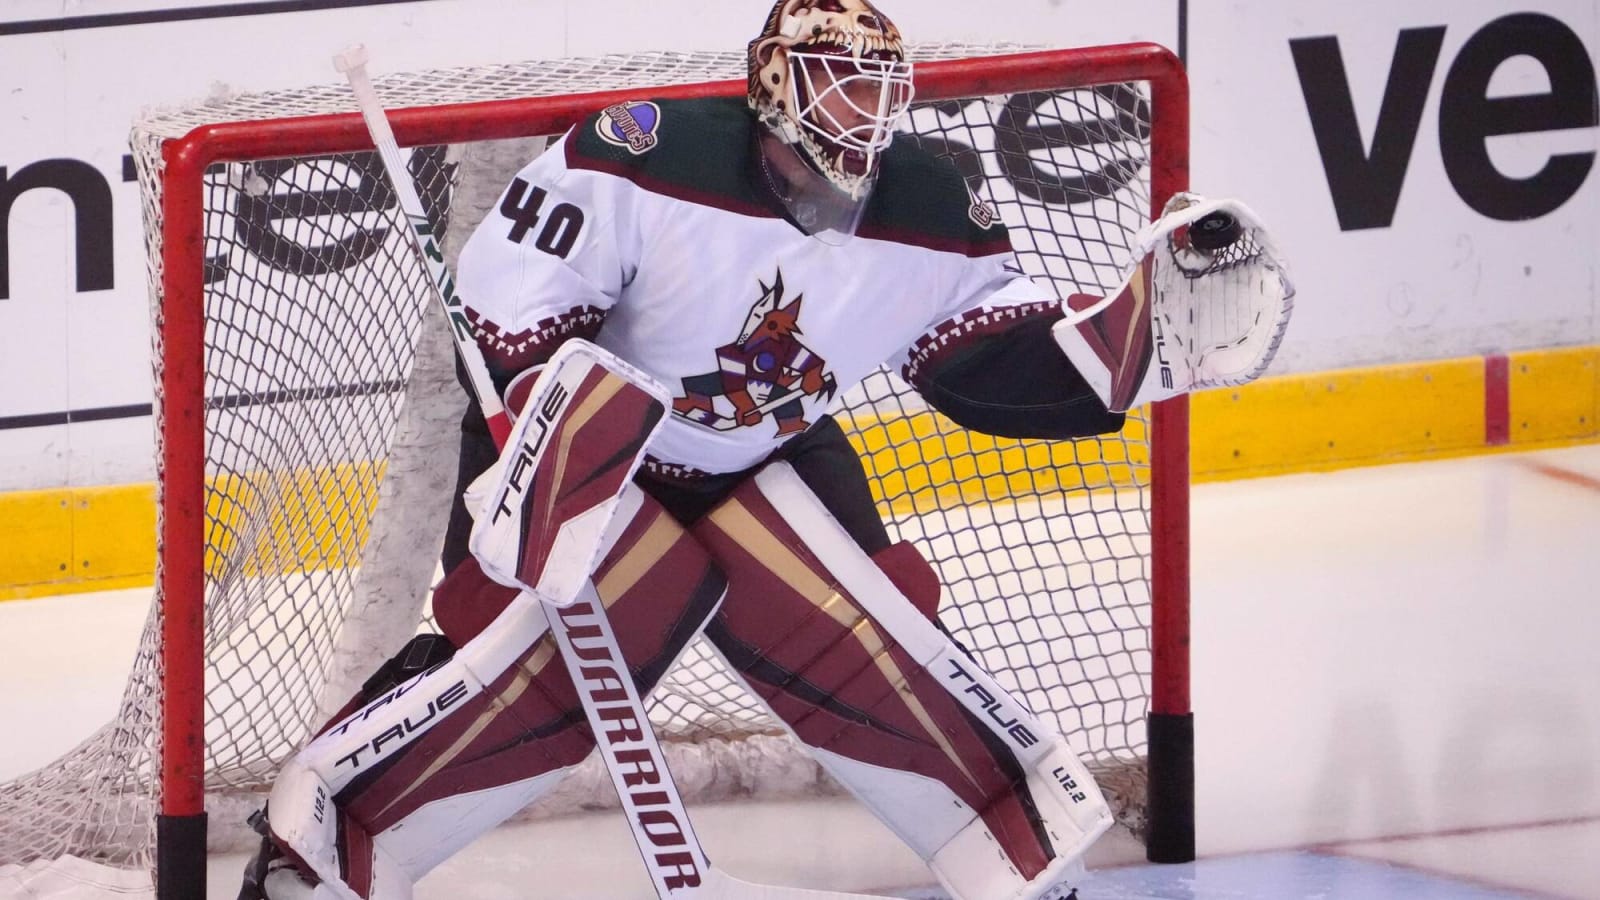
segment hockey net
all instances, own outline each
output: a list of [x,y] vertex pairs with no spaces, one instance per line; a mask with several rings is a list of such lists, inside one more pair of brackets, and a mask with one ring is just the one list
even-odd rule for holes
[[[143,191],[155,330],[160,526],[157,594],[118,718],[51,767],[0,787],[0,865],[38,866],[69,857],[125,871],[134,890],[148,890],[160,840],[180,848],[202,803],[210,811],[210,849],[241,849],[251,838],[242,826],[285,758],[402,642],[429,623],[426,604],[453,483],[456,424],[463,402],[441,326],[428,311],[427,276],[406,244],[403,220],[345,88],[330,86],[219,101],[147,119],[132,136]],[[836,416],[858,446],[892,536],[915,541],[944,579],[941,621],[999,680],[1060,727],[1096,772],[1126,826],[1144,829],[1148,713],[1163,684],[1175,684],[1167,710],[1186,713],[1186,659],[1152,643],[1152,620],[1175,622],[1164,642],[1184,642],[1184,421],[1174,412],[1156,443],[1146,414],[1131,415],[1122,434],[1066,443],[998,440],[966,431],[926,409],[895,375],[882,370],[836,403]],[[1182,77],[1169,53],[1148,45],[1037,53],[1012,46],[917,46],[919,100],[905,137],[950,157],[1010,227],[1024,271],[1061,292],[1101,293],[1118,279],[1130,236],[1186,177]],[[658,53],[409,74],[377,81],[421,194],[452,253],[541,141],[604,104],[628,97],[743,94],[743,54]],[[653,696],[652,715],[690,799],[828,791],[827,780],[697,644]],[[597,764],[535,812],[555,815],[609,794]],[[163,884],[183,856],[163,846]],[[1177,498],[1164,518],[1156,496]]]

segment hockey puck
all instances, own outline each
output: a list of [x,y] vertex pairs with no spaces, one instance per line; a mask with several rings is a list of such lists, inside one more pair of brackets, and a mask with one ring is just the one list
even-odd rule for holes
[[1238,219],[1227,212],[1217,211],[1203,216],[1189,226],[1189,241],[1195,249],[1207,252],[1213,252],[1224,249],[1237,241],[1243,232]]

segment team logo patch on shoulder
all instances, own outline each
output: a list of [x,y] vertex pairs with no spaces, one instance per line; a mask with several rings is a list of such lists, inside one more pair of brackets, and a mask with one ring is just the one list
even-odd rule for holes
[[654,148],[658,142],[657,132],[661,119],[659,107],[654,103],[646,101],[628,101],[604,108],[596,121],[596,133],[607,143],[627,149],[635,155],[640,155]]

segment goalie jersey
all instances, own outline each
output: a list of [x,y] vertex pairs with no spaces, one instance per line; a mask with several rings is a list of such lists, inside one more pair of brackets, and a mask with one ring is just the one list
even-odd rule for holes
[[[854,238],[836,247],[806,234],[790,221],[763,177],[754,120],[741,99],[617,103],[577,126],[519,172],[460,254],[458,286],[500,389],[537,368],[566,337],[587,337],[662,381],[674,393],[673,412],[650,449],[655,464],[671,474],[724,473],[751,468],[825,413],[831,401],[886,362],[939,407],[949,390],[929,391],[929,372],[953,351],[1035,318],[1043,325],[1059,316],[1057,299],[1023,276],[1014,260],[1006,230],[990,208],[972,196],[956,169],[900,139],[884,154],[880,178]],[[1024,398],[1043,377],[1054,381],[1045,405],[1084,407],[1087,391],[1052,345],[1046,372],[1012,371],[1010,379]],[[1122,424],[1090,399],[1088,421],[1069,430],[1098,434]],[[512,385],[506,403],[515,414],[520,398]],[[1026,428],[988,429],[1035,437]],[[977,381],[992,380],[998,373],[977,372]]]

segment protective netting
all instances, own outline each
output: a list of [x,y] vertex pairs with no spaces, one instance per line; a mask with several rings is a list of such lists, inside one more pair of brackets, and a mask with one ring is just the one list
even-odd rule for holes
[[[454,476],[453,427],[462,400],[439,323],[425,324],[426,274],[412,257],[389,185],[374,153],[282,157],[215,163],[204,175],[206,776],[214,847],[237,846],[245,811],[257,804],[278,766],[373,667],[427,621],[425,603]],[[1150,666],[1149,451],[1145,419],[1134,415],[1121,435],[1067,443],[999,440],[967,432],[924,407],[898,377],[882,371],[840,399],[835,413],[861,451],[891,535],[916,542],[944,578],[943,623],[1000,681],[1064,731],[1095,768],[1128,824],[1139,826]],[[1009,94],[990,81],[987,96],[919,104],[910,119],[911,138],[951,158],[1011,228],[1021,266],[1060,293],[1101,293],[1118,280],[1132,233],[1150,216],[1150,106],[1144,85],[1131,83]],[[56,764],[0,788],[0,865],[76,856],[135,871],[149,869],[159,766],[160,616],[173,599],[158,594],[118,718]],[[657,691],[651,708],[687,794],[705,796],[826,790],[826,779],[697,644]],[[743,78],[742,54],[643,54],[379,78],[379,93],[390,108],[541,96]],[[347,89],[336,86],[224,100],[151,118],[133,136],[144,195],[156,336],[155,372],[200,362],[198,349],[163,341],[163,191],[167,189],[161,144],[203,124],[352,111]],[[408,150],[412,177],[454,249],[534,147],[524,140]],[[597,769],[543,806],[546,812],[592,803],[609,793]],[[1021,48],[947,45],[914,48],[921,60],[1016,52]]]

